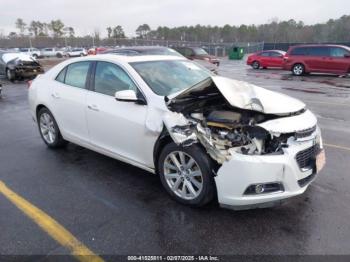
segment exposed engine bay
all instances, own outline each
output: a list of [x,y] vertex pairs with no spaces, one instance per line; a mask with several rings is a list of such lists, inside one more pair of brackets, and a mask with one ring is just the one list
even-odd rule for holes
[[[266,114],[262,112],[263,106],[258,99],[253,100],[259,110],[237,108],[228,103],[224,96],[217,90],[213,82],[207,82],[206,88],[198,89],[194,92],[178,97],[174,100],[168,101],[168,107],[172,112],[166,115],[163,119],[170,135],[175,142],[184,146],[189,146],[195,143],[201,143],[211,157],[220,164],[231,159],[231,150],[246,155],[283,154],[283,148],[288,146],[288,139],[296,139],[296,132],[280,133],[269,132],[258,124],[271,120],[293,116],[304,113],[305,109],[295,112],[287,114]],[[311,130],[311,133],[316,130]]]

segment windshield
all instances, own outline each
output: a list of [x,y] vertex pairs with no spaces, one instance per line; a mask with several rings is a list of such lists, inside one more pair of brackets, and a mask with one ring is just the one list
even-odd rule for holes
[[211,76],[212,76],[210,72],[202,68],[198,65],[186,60],[172,60],[168,61],[155,61],[139,62],[131,63],[131,65],[140,75],[153,91],[155,93],[158,95],[165,96],[179,92],[193,86]]
[[208,54],[204,49],[200,48],[193,48],[194,53],[197,55],[208,55]]

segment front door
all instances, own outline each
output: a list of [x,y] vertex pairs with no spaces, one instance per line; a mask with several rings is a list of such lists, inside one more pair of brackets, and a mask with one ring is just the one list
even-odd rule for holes
[[127,90],[140,91],[128,75],[122,68],[115,64],[107,62],[97,62],[95,72],[93,87],[93,91],[87,95],[87,120],[90,137],[90,143],[119,157],[124,158],[152,168],[153,166],[153,147],[157,138],[158,137],[146,131],[145,124],[147,109],[147,105],[141,105],[134,102],[123,102],[115,100],[115,93],[118,91]]

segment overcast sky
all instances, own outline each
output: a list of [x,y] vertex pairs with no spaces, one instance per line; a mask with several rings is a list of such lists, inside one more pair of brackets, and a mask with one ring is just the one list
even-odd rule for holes
[[161,25],[171,27],[185,25],[223,25],[258,24],[265,23],[274,18],[281,20],[295,19],[304,21],[307,25],[326,21],[331,18],[338,18],[345,14],[350,15],[350,0],[143,0],[30,0],[0,0],[0,33],[8,33],[15,30],[14,22],[18,17],[22,18],[28,23],[33,20],[38,20],[47,22],[53,19],[61,19],[68,26],[73,26],[78,34],[86,35],[97,29],[105,36],[107,26],[122,25],[128,36],[134,35],[138,25],[148,23],[152,29]]

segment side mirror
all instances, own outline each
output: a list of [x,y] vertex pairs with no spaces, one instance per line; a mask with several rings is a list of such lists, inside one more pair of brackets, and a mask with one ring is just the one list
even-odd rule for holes
[[139,104],[145,105],[146,103],[146,101],[142,98],[138,98],[136,92],[132,90],[123,90],[121,91],[117,91],[115,94],[115,98],[117,101],[128,102],[133,102]]
[[115,99],[119,101],[130,102],[136,102],[138,99],[135,92],[132,90],[124,90],[120,91],[117,91],[115,94]]
[[350,54],[344,54],[345,59],[346,58],[350,58]]

